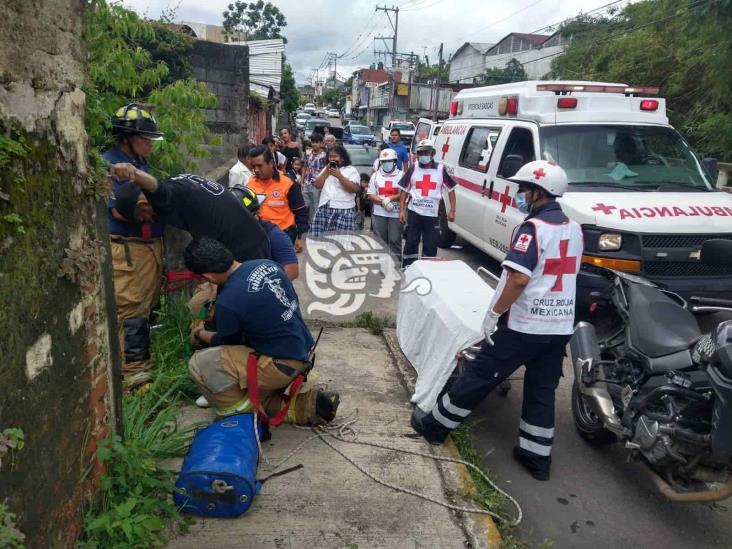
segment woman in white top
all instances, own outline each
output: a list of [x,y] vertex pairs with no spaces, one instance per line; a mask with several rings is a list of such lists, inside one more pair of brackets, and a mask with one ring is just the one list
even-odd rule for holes
[[321,191],[318,207],[310,226],[309,236],[316,237],[323,233],[330,232],[355,232],[355,193],[359,190],[360,182],[360,176],[358,170],[351,165],[351,161],[347,151],[342,145],[336,145],[328,151],[328,162],[325,167],[315,179],[314,186]]
[[397,155],[393,149],[387,148],[381,151],[378,160],[380,164],[378,170],[371,176],[367,194],[369,200],[374,204],[372,214],[372,229],[388,246],[390,251],[401,265],[402,245],[402,225],[399,218],[400,192],[398,184],[404,173],[396,167]]

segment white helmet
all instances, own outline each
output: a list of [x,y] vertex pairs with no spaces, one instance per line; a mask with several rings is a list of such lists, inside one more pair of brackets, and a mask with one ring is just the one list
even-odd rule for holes
[[430,149],[435,150],[434,143],[432,140],[428,139],[423,139],[418,143],[417,147],[417,151]]
[[389,148],[387,148],[380,152],[379,156],[379,160],[380,162],[392,160],[396,161],[397,159],[397,154],[393,149]]
[[511,181],[519,183],[523,182],[535,185],[542,188],[552,195],[558,197],[562,196],[568,189],[569,182],[566,172],[554,162],[543,160],[537,160],[528,163],[521,167],[513,177],[507,178]]

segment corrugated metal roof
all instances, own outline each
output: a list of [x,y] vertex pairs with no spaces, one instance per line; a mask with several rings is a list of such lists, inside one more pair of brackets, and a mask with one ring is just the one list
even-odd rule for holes
[[249,47],[249,66],[250,90],[257,95],[268,97],[270,85],[279,94],[282,69],[282,55],[285,48],[283,39],[231,42],[232,45],[245,45]]

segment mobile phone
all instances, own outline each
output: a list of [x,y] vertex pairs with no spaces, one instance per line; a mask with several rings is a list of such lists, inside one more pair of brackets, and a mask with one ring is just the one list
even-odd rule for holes
[[328,165],[330,169],[336,169],[338,167],[336,162],[332,161],[330,161]]

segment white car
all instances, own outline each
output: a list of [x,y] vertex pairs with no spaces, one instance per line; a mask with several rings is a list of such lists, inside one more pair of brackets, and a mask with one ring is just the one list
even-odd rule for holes
[[339,111],[336,109],[326,109],[326,115],[329,117],[339,117],[340,115]]
[[732,293],[732,268],[699,263],[699,250],[707,239],[732,239],[732,195],[716,190],[708,163],[700,161],[680,134],[669,123],[664,99],[653,97],[659,89],[608,83],[565,81],[530,81],[469,89],[459,92],[451,103],[449,119],[444,122],[435,140],[436,157],[457,183],[457,214],[454,223],[442,216],[441,247],[450,246],[457,234],[501,262],[509,249],[512,232],[526,217],[516,206],[517,184],[509,180],[523,164],[536,159],[555,161],[566,171],[570,181],[569,190],[559,201],[565,214],[582,225],[585,239],[583,266],[578,278],[578,301],[582,307],[589,303],[590,293],[606,288],[607,280],[593,266],[637,273],[684,297],[728,298]]
[[390,138],[390,134],[393,129],[398,129],[400,132],[402,142],[408,146],[413,140],[415,133],[415,127],[413,123],[406,121],[392,120],[382,128],[381,137],[383,142],[388,142]]
[[303,112],[303,113],[298,114],[295,119],[296,125],[298,129],[302,129],[305,127],[305,123],[312,117],[308,114]]

